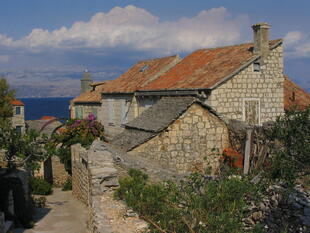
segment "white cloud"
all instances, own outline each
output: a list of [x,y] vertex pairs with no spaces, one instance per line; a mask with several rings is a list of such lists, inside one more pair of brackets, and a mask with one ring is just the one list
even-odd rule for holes
[[310,57],[310,36],[303,33],[299,31],[291,31],[293,32],[288,32],[284,38],[285,45],[286,49],[286,53],[287,57],[291,58],[302,57]]
[[301,40],[303,35],[302,34],[300,31],[293,31],[289,32],[285,35],[284,40],[286,45],[288,46],[293,45],[297,43]]
[[181,18],[175,21],[160,21],[160,19],[144,9],[138,8],[132,5],[123,8],[115,7],[107,13],[102,12],[95,14],[88,22],[76,22],[70,28],[62,27],[54,31],[50,31],[38,28],[32,30],[30,34],[19,40],[14,40],[3,35],[0,35],[0,45],[9,47],[26,48],[36,52],[48,48],[70,49],[83,48],[121,48],[140,51],[155,51],[162,54],[176,52],[191,51],[198,48],[214,46],[239,42],[242,39],[241,32],[248,24],[248,20],[247,16],[240,16],[232,17],[224,7],[201,11],[199,14],[192,18]]

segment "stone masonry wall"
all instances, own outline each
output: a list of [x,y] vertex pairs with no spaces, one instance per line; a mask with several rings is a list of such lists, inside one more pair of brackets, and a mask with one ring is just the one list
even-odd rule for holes
[[243,100],[246,98],[256,98],[260,100],[260,123],[275,120],[276,117],[284,113],[284,93],[283,84],[284,80],[283,71],[283,47],[281,45],[272,50],[262,66],[260,72],[254,72],[253,68],[253,64],[250,65],[228,81],[212,91],[207,103],[215,109],[220,114],[230,119],[244,120],[243,117]]
[[64,185],[64,184],[67,180],[69,177],[68,173],[66,172],[64,164],[60,162],[60,161],[59,157],[55,156],[52,156],[51,160],[52,164],[53,182],[54,185],[59,186],[59,187]]
[[90,183],[89,185],[88,170],[88,163],[87,152],[85,148],[84,148],[79,144],[78,144],[71,147],[71,151],[72,173],[72,192],[73,196],[74,196],[85,204],[88,205],[90,189],[89,190]]
[[[164,131],[150,140],[128,152],[129,154],[139,156],[150,160],[159,164],[163,168],[173,170],[179,174],[199,169],[199,170],[207,166],[211,166],[214,173],[218,165],[218,153],[222,153],[223,149],[230,146],[227,126],[223,121],[198,104],[194,104],[172,124]],[[218,152],[212,151],[217,148]]]

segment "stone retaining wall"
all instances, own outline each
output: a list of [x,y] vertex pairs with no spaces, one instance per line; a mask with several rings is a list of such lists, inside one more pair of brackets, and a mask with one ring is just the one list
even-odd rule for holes
[[74,196],[85,204],[88,205],[90,189],[88,188],[90,187],[88,175],[88,167],[87,169],[88,163],[87,152],[85,148],[84,148],[79,144],[78,144],[71,147],[72,175],[72,192],[73,196]]

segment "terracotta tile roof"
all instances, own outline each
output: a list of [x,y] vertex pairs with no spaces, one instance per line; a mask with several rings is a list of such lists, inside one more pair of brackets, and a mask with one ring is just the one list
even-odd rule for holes
[[168,70],[180,61],[179,55],[175,55],[175,56],[146,60],[139,62],[135,65],[130,68],[129,70],[107,85],[104,91],[106,93],[130,93],[134,92],[143,86],[155,79],[162,74]]
[[[142,90],[186,89],[212,88],[215,85],[223,81],[228,77],[239,69],[244,65],[257,57],[258,56],[252,53],[253,47],[252,43],[245,44],[207,49],[201,49],[194,52],[186,57],[179,63],[164,74],[152,82],[140,89]],[[282,40],[274,40],[270,42],[270,47],[273,48],[282,42]]]
[[107,84],[112,81],[108,80],[110,81],[106,81],[94,83],[92,85],[94,89],[95,90],[88,91],[84,93],[81,94],[73,99],[73,103],[100,103],[101,99],[101,94]]
[[16,100],[12,100],[11,103],[13,106],[24,106],[24,103],[22,101],[15,99]]
[[285,110],[288,110],[292,108],[297,108],[298,110],[302,110],[309,106],[310,104],[310,94],[305,91],[295,83],[292,81],[286,76],[285,75],[284,88],[284,106]]

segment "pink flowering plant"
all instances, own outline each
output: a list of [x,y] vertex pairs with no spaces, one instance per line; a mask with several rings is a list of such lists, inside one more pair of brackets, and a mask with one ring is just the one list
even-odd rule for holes
[[83,146],[86,147],[90,146],[93,141],[98,138],[104,140],[104,128],[97,120],[96,122],[96,118],[94,114],[89,114],[88,118],[86,119],[80,119],[68,120],[65,126],[65,128],[60,134],[56,136],[56,141],[61,142],[63,146],[69,146],[74,144],[79,143]]

